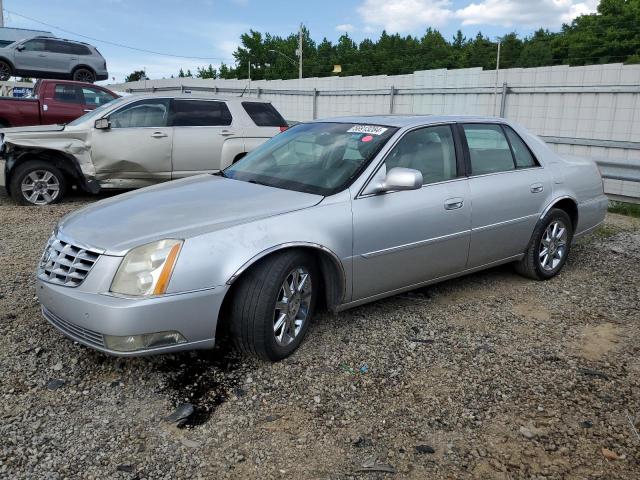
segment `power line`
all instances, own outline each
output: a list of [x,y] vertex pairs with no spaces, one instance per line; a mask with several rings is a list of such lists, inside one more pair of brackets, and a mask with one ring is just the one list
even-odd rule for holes
[[63,32],[93,41],[140,52],[162,56],[186,59],[216,61],[220,61],[224,63],[225,60],[234,62],[236,61],[228,58],[212,57],[189,56],[166,53],[145,49],[134,47],[119,43],[93,37],[68,30],[61,27],[44,22],[28,16],[4,9],[6,13],[17,16],[48,27]]

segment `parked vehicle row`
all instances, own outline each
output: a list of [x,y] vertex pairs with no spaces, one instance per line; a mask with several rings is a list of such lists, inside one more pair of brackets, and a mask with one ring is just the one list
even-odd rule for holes
[[53,79],[71,79],[76,81],[92,83],[98,80],[106,80],[108,76],[106,61],[95,47],[86,43],[75,41],[45,36],[36,36],[12,43],[0,49],[0,80],[7,80],[13,76],[31,77]]
[[[541,281],[556,276],[566,262],[573,240],[594,230],[604,219],[607,202],[599,172],[593,161],[561,158],[543,142],[520,127],[500,119],[472,117],[384,116],[342,118],[299,124],[267,141],[236,163],[231,162],[243,140],[232,143],[238,147],[217,166],[225,169],[214,175],[201,175],[134,191],[93,204],[66,217],[56,227],[43,254],[37,273],[37,293],[44,317],[67,337],[87,346],[114,355],[139,355],[212,347],[224,326],[242,351],[270,360],[281,360],[300,346],[319,303],[338,311],[418,287],[512,261],[520,273]],[[110,145],[85,156],[96,172],[106,166],[113,171],[134,171],[133,163],[153,140],[174,142],[174,166],[180,174],[208,171],[201,163],[184,164],[200,157],[206,148],[196,129],[156,126],[174,125],[177,118],[200,119],[223,111],[226,125],[213,127],[218,136],[231,136],[246,127],[246,118],[252,118],[240,99],[230,102],[156,98],[117,103],[118,108],[99,111],[76,124],[83,142]],[[147,163],[137,169],[153,182],[170,177],[170,154],[163,150],[164,170],[149,172]],[[141,134],[118,137],[118,129],[133,122],[154,123]],[[215,109],[201,110],[206,102],[219,102]],[[135,155],[110,164],[131,150]],[[20,135],[10,135],[15,149]],[[72,138],[60,130],[66,145]],[[260,110],[261,104],[253,101],[251,107]]]
[[30,98],[20,98],[0,97],[0,128],[68,123],[102,105],[118,98],[117,94],[106,88],[95,85],[79,82],[60,80],[38,80],[34,86],[33,93]]
[[71,184],[92,193],[111,188],[137,188],[191,175],[215,172],[227,167],[268,139],[287,128],[286,121],[269,102],[239,98],[227,99],[198,98],[190,96],[148,96],[125,97],[105,104],[66,125],[57,125],[4,129],[1,134],[0,185],[4,185],[15,200],[22,204],[43,205],[60,201]]

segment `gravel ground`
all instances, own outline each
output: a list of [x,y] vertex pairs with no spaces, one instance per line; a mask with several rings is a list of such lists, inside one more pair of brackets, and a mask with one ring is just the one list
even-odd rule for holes
[[[65,339],[42,319],[34,295],[33,269],[54,223],[63,215],[96,199],[80,195],[61,205],[42,208],[16,207],[2,194],[0,208],[0,478],[160,479],[165,478],[565,478],[640,478],[640,441],[627,415],[640,417],[640,221],[610,214],[604,227],[595,235],[576,244],[561,276],[544,283],[519,278],[508,265],[364,306],[336,315],[318,314],[303,347],[289,359],[274,365],[242,358],[224,346],[212,352],[124,360],[107,357]],[[183,402],[194,404],[195,412],[181,428],[165,420]]]

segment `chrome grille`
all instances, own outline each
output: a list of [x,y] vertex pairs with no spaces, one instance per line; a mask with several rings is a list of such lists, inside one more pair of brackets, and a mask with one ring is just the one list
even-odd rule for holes
[[105,347],[104,342],[103,335],[97,332],[84,328],[63,320],[44,307],[42,307],[43,316],[53,325],[68,336],[78,341],[83,341],[97,347]]
[[48,282],[69,287],[76,287],[81,284],[99,257],[100,253],[79,247],[55,237],[51,237],[47,244],[39,264],[37,276],[41,279]]

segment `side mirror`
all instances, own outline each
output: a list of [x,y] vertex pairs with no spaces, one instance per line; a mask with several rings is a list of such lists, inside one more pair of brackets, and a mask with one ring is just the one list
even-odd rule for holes
[[96,120],[94,124],[94,128],[100,130],[104,130],[109,129],[111,125],[109,120],[107,119],[109,118],[102,118],[97,120]]
[[401,167],[395,167],[388,171],[385,178],[374,187],[374,192],[379,193],[391,191],[412,190],[420,189],[423,184],[423,177],[421,172],[417,170]]
[[23,51],[25,48],[25,46],[23,45],[18,45],[16,48],[17,51]]

